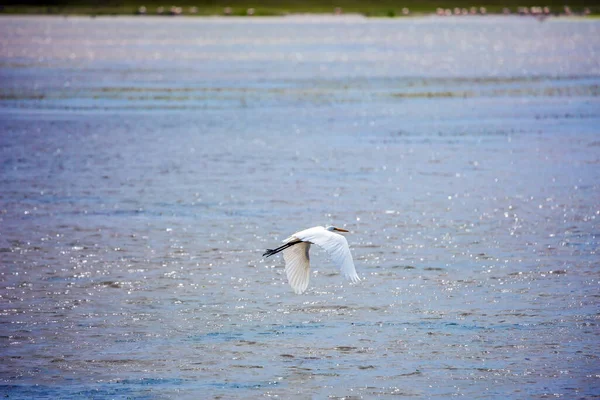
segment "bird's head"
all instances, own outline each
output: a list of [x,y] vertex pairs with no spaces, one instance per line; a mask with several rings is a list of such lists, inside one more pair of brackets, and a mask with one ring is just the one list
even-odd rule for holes
[[344,229],[333,226],[328,226],[327,225],[326,230],[334,232],[349,232],[349,231]]

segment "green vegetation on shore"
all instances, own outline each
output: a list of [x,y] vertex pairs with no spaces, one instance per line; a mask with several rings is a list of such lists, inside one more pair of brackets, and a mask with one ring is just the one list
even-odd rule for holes
[[386,0],[365,1],[355,0],[280,0],[111,0],[85,0],[81,1],[57,0],[40,1],[36,0],[8,0],[1,3],[0,14],[50,14],[73,15],[129,15],[143,13],[149,15],[260,15],[264,16],[309,13],[319,14],[354,13],[376,17],[388,17],[434,13],[439,9],[454,11],[458,9],[479,13],[502,13],[509,9],[511,13],[517,13],[519,8],[528,7],[547,7],[551,14],[564,14],[566,3],[573,14],[600,14],[600,1],[596,0],[544,0],[539,3],[531,3],[518,0],[404,0],[400,1]]

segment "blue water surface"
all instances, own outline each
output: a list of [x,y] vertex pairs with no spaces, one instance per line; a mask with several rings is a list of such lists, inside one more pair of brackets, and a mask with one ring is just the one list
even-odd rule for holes
[[[380,19],[305,16],[274,18],[169,18],[1,17],[0,31],[0,394],[10,399],[75,398],[197,399],[202,398],[450,398],[590,398],[600,395],[598,308],[600,213],[600,21],[586,19],[495,17]],[[326,223],[345,227],[361,282],[349,285],[317,246],[311,250],[311,283],[306,294],[296,296],[286,282],[282,258],[262,259],[261,254],[297,230]]]

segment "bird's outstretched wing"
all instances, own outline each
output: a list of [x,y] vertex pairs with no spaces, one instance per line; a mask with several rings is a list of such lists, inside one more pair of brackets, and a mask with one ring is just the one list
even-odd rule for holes
[[307,288],[309,283],[310,273],[309,253],[310,243],[306,242],[300,242],[283,250],[283,255],[285,262],[285,269],[288,281],[295,293],[302,294]]
[[358,282],[360,279],[356,272],[355,267],[348,243],[345,237],[339,234],[327,230],[321,227],[316,228],[311,228],[294,234],[293,236],[305,242],[311,242],[323,248],[328,254],[334,264],[336,264],[346,278],[353,282]]

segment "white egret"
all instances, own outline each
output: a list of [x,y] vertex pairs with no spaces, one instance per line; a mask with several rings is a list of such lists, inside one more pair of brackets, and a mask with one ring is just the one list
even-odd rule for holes
[[338,266],[345,277],[352,282],[358,282],[360,279],[356,272],[351,253],[347,241],[345,237],[335,232],[348,232],[347,230],[331,226],[326,227],[318,226],[304,230],[295,233],[282,242],[285,244],[275,249],[269,249],[262,255],[268,257],[283,251],[283,255],[285,262],[285,269],[289,284],[297,294],[302,294],[308,288],[310,270],[309,251],[311,244],[316,244],[322,248],[327,252],[334,264]]

